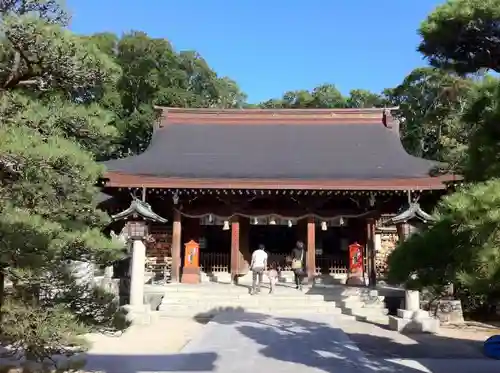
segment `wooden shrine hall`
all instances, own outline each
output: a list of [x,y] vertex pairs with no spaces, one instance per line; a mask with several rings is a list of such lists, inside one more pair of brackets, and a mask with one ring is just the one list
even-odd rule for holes
[[[236,110],[160,108],[161,116],[155,127],[150,145],[142,154],[104,162],[107,170],[102,181],[104,192],[115,197],[106,207],[112,214],[127,209],[133,196],[145,201],[157,215],[169,220],[166,224],[151,224],[150,231],[153,238],[147,246],[147,257],[171,257],[173,281],[182,281],[184,246],[190,241],[198,244],[201,271],[207,272],[227,272],[234,279],[247,273],[251,252],[260,243],[265,245],[271,260],[286,268],[285,257],[300,239],[307,246],[306,263],[308,275],[312,277],[325,273],[346,274],[349,260],[348,247],[356,243],[363,251],[363,270],[373,280],[377,275],[376,255],[380,248],[378,235],[383,222],[404,210],[408,217],[429,216],[423,210],[429,211],[454,179],[452,175],[431,176],[438,163],[408,155],[401,144],[398,123],[393,117],[394,109],[252,109]],[[423,209],[420,215],[408,212],[410,207],[418,213],[420,205]],[[396,220],[401,225],[407,220]]]

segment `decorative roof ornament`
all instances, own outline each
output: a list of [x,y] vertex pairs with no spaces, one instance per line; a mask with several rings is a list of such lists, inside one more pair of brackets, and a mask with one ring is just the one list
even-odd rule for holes
[[134,196],[129,208],[115,215],[111,216],[112,220],[115,221],[127,219],[131,218],[134,219],[139,219],[151,221],[161,223],[167,223],[168,220],[160,216],[154,212],[149,204],[140,200]]
[[396,225],[401,223],[405,223],[412,220],[419,220],[425,223],[432,222],[436,219],[430,215],[423,210],[418,202],[411,200],[411,193],[412,192],[408,191],[408,208],[397,215],[391,218],[384,222],[384,225]]

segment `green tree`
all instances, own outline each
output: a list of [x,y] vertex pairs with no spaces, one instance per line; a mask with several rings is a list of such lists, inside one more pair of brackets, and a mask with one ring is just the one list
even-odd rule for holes
[[116,83],[109,83],[104,89],[100,104],[116,114],[114,122],[120,133],[121,138],[116,156],[123,156],[142,152],[150,142],[154,122],[158,116],[153,106],[197,108],[205,107],[212,108],[240,108],[245,106],[246,97],[235,81],[227,77],[219,77],[196,51],[176,52],[168,41],[162,38],[152,38],[142,31],[132,31],[119,38],[111,33],[98,33],[85,38],[96,45],[121,67],[122,73]]
[[349,96],[347,99],[346,106],[349,108],[378,108],[386,106],[386,102],[384,96],[369,91],[364,89],[355,89],[350,91]]
[[500,177],[500,133],[498,128],[498,124],[500,119],[500,81],[494,77],[487,77],[471,91],[468,107],[463,116],[462,121],[469,134],[467,152],[463,169],[465,178],[470,181],[483,181],[494,178]]
[[424,158],[448,162],[449,167],[455,171],[461,167],[463,163],[469,134],[461,121],[461,117],[467,105],[469,93],[475,82],[431,67],[414,69],[396,88],[386,90],[385,94],[390,105],[400,107],[397,114],[401,123],[401,135],[404,147],[410,154]]
[[473,73],[485,69],[491,69],[500,73],[500,0],[449,0],[434,10],[422,24],[419,31],[422,37],[418,50],[429,59],[431,65],[461,74]]
[[481,311],[492,312],[500,301],[500,204],[499,181],[495,179],[487,182],[468,186],[443,199],[437,207],[436,215],[438,219],[436,223],[426,231],[415,234],[399,245],[389,258],[389,281],[396,283],[402,283],[409,287],[419,289],[425,288],[432,289],[434,294],[441,295],[448,283],[454,283],[459,293],[465,294],[464,305],[469,305],[472,299],[478,299]]
[[260,107],[265,108],[289,108],[293,109],[298,108],[343,108],[347,106],[346,99],[341,93],[333,84],[323,84],[310,91],[306,90],[286,91],[280,99],[271,99],[259,104]]
[[[0,335],[1,343],[20,350],[29,359],[38,361],[82,344],[78,338],[86,325],[101,326],[109,325],[114,314],[113,305],[94,303],[96,294],[110,300],[91,285],[79,285],[66,265],[68,260],[92,261],[104,263],[120,255],[120,249],[100,232],[108,222],[107,215],[96,209],[96,181],[103,171],[94,158],[104,153],[117,132],[109,123],[112,115],[93,104],[105,85],[116,78],[118,68],[92,44],[72,34],[57,23],[59,8],[54,8],[49,12],[37,11],[34,5],[44,6],[53,2],[24,1],[32,8],[23,7],[21,1],[12,1],[12,7],[2,8],[0,42],[0,204],[0,261],[3,272],[13,281],[13,287],[2,307],[3,326]],[[93,318],[76,303],[76,299],[93,305],[91,315],[106,313],[109,317]]]
[[[389,258],[389,276],[393,281],[406,283],[418,287],[442,287],[448,282],[454,283],[464,305],[470,312],[478,309],[495,314],[500,300],[500,252],[499,239],[500,195],[499,162],[500,138],[498,127],[500,116],[500,85],[498,79],[490,76],[481,78],[470,80],[467,96],[457,122],[466,135],[464,139],[465,151],[460,165],[469,184],[446,198],[439,205],[436,212],[437,222],[428,229],[400,244]],[[421,32],[423,38],[420,49],[430,60],[433,65],[450,70],[457,75],[476,73],[491,69],[498,71],[498,43],[499,1],[450,0],[434,11],[422,25]],[[417,282],[408,279],[412,273],[417,274]]]
[[312,92],[312,102],[311,106],[317,108],[343,108],[347,106],[346,98],[342,96],[341,92],[332,84],[323,84],[316,87]]

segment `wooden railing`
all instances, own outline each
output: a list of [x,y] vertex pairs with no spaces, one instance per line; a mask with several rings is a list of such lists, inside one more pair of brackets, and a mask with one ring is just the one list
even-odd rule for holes
[[230,253],[212,252],[200,252],[200,266],[202,271],[207,273],[211,273],[230,272],[230,268],[231,262]]
[[[202,252],[200,255],[200,266],[203,272],[211,273],[230,272],[230,268],[231,262],[230,253]],[[348,262],[347,258],[345,259],[336,257],[318,256],[316,259],[316,274],[347,274]],[[268,253],[268,264],[270,265],[275,261],[282,271],[292,271],[291,263],[286,260],[290,253]]]
[[321,274],[337,275],[342,274],[347,274],[348,270],[348,262],[347,258],[343,259],[344,258],[325,256],[316,256],[316,274],[320,275]]

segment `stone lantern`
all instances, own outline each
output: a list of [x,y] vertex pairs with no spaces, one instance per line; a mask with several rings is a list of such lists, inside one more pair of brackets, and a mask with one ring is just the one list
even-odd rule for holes
[[129,208],[111,217],[113,221],[127,220],[125,232],[127,240],[131,247],[130,284],[129,310],[133,313],[145,311],[147,308],[144,303],[144,294],[145,274],[146,250],[145,241],[148,235],[148,222],[166,223],[168,220],[156,214],[152,209],[150,205],[134,197]]
[[433,222],[434,218],[430,215],[423,211],[419,203],[413,202],[415,203],[409,203],[409,207],[404,210],[397,215],[384,222],[384,225],[389,226],[396,225],[398,234],[400,240],[403,241],[407,239],[410,235],[416,232],[420,231],[428,224]]

